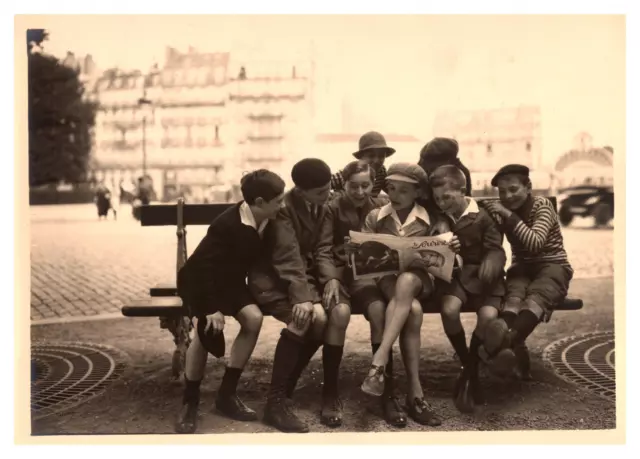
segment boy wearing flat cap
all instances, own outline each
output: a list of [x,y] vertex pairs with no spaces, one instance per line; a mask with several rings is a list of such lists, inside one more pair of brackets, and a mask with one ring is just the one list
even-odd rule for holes
[[[434,201],[449,221],[450,228],[460,241],[461,247],[459,254],[462,260],[462,266],[454,274],[452,281],[448,284],[444,284],[441,313],[444,330],[463,366],[454,391],[455,406],[462,412],[472,412],[475,404],[483,404],[484,400],[479,382],[478,367],[480,358],[478,353],[487,324],[498,316],[504,293],[504,268],[506,256],[502,246],[503,237],[496,224],[487,211],[479,207],[474,199],[466,196],[466,180],[463,172],[456,167],[451,165],[437,167],[430,176],[430,184]],[[460,312],[463,304],[470,304],[477,314],[477,324],[467,349],[465,332],[460,319]]]
[[[265,422],[284,432],[308,432],[308,426],[290,410],[290,400],[300,375],[318,349],[323,345],[323,360],[324,378],[321,420],[327,426],[336,427],[342,424],[342,406],[338,393],[338,379],[346,329],[350,319],[350,310],[348,305],[340,303],[323,304],[322,297],[324,286],[318,281],[317,262],[319,247],[333,241],[321,242],[321,226],[327,209],[325,205],[329,196],[331,172],[327,164],[318,159],[308,158],[295,164],[292,170],[294,188],[285,194],[283,206],[274,225],[277,229],[275,248],[271,253],[271,258],[262,266],[257,265],[249,277],[249,285],[260,305],[262,311],[285,323],[287,327],[282,332],[275,353],[272,378],[265,410]],[[282,277],[282,273],[288,273],[290,277],[289,288]],[[292,292],[293,286],[300,291]]]
[[[420,331],[423,318],[423,312],[420,300],[428,298],[434,292],[434,277],[426,271],[431,260],[416,253],[416,258],[407,271],[396,275],[387,275],[373,281],[370,290],[370,301],[382,301],[387,304],[386,319],[381,343],[374,355],[370,371],[362,385],[362,390],[366,393],[377,396],[384,395],[385,383],[388,376],[385,370],[393,344],[399,336],[401,352],[409,381],[406,402],[408,415],[422,425],[439,426],[442,422],[433,408],[425,399],[419,378]],[[388,234],[401,237],[416,237],[433,235],[434,216],[429,214],[426,209],[416,202],[419,197],[424,195],[428,182],[427,175],[421,167],[415,164],[397,163],[388,168],[387,187],[390,203],[380,208],[372,210],[367,217],[362,231],[381,234]]]
[[[384,165],[385,159],[394,154],[396,150],[388,146],[383,135],[374,131],[370,131],[361,136],[359,140],[359,150],[352,154],[356,159],[365,161],[375,170],[375,177],[373,187],[370,194],[375,197],[379,195],[381,190],[386,192],[386,181],[387,171]],[[343,191],[345,188],[345,179],[343,171],[339,171],[331,177],[331,189],[334,191]]]
[[532,186],[529,176],[529,170],[525,165],[509,164],[500,169],[492,180],[491,185],[498,188],[500,201],[486,203],[486,208],[500,225],[511,245],[513,256],[512,264],[507,272],[505,302],[499,319],[494,320],[487,328],[484,348],[489,357],[493,357],[492,364],[499,373],[505,374],[516,366],[521,376],[528,380],[529,367],[525,341],[542,320],[548,317],[552,308],[566,297],[573,272],[566,253],[556,212],[551,202],[545,197],[532,195]]
[[195,335],[186,353],[185,378],[185,388],[182,408],[176,426],[176,433],[192,433],[196,431],[200,393],[200,385],[203,378],[209,351],[217,357],[224,356],[224,316],[234,316],[240,325],[240,330],[233,344],[224,376],[217,395],[216,409],[235,420],[248,421],[257,419],[256,413],[245,405],[236,394],[236,387],[242,372],[254,349],[261,328],[263,316],[245,282],[250,266],[261,258],[267,236],[274,229],[271,221],[277,217],[283,200],[285,183],[277,174],[266,170],[258,170],[247,174],[241,179],[241,188],[244,200],[231,207],[214,220],[203,239],[178,274],[178,291],[192,318],[197,321]]

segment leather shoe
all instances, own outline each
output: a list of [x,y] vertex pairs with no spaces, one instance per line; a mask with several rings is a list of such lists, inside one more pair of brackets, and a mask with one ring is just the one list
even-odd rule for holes
[[176,423],[175,429],[176,433],[183,434],[191,434],[195,432],[197,427],[198,409],[198,404],[185,403],[180,412],[179,417]]
[[240,421],[253,421],[257,420],[257,413],[244,404],[236,394],[227,396],[218,396],[216,400],[215,407],[218,411],[232,419]]

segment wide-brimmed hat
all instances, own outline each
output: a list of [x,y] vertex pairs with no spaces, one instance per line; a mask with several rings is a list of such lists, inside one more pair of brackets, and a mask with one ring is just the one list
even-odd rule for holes
[[359,150],[352,154],[358,159],[361,159],[365,152],[376,150],[384,151],[387,158],[397,151],[396,150],[386,145],[386,141],[383,135],[374,131],[370,131],[361,136],[359,140]]

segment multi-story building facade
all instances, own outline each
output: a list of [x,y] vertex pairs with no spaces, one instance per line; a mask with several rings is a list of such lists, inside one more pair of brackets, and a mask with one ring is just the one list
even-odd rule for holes
[[308,78],[302,75],[296,63],[286,63],[286,74],[283,65],[266,67],[249,60],[232,62],[230,53],[201,53],[191,48],[185,53],[167,47],[164,65],[145,72],[106,71],[94,86],[101,107],[96,124],[95,160],[98,177],[109,183],[132,182],[145,173],[151,177],[160,198],[169,199],[185,192],[193,202],[206,199],[211,187],[227,188],[238,182],[243,171],[260,167],[281,171],[305,135],[309,117],[305,105],[308,101]]
[[473,189],[483,190],[488,188],[492,175],[503,165],[516,162],[528,166],[536,177],[536,182],[543,188],[548,188],[549,175],[541,171],[542,161],[542,149],[540,107],[535,106],[519,106],[521,107],[439,113],[436,117],[434,125],[434,135],[456,138],[460,146],[460,157],[472,173]]

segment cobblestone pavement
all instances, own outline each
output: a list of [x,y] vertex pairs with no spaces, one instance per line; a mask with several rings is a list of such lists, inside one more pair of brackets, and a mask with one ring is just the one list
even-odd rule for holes
[[[141,227],[132,219],[129,205],[121,207],[120,220],[98,221],[94,207],[87,205],[70,206],[38,206],[31,209],[31,321],[36,321],[74,318],[118,313],[124,303],[134,298],[147,296],[149,286],[162,282],[171,282],[175,276],[176,255],[175,230],[171,227]],[[613,273],[613,231],[609,229],[591,229],[591,220],[583,220],[563,230],[566,246],[575,271],[575,278],[611,277]],[[188,228],[188,252],[192,251],[206,232],[206,227]]]

